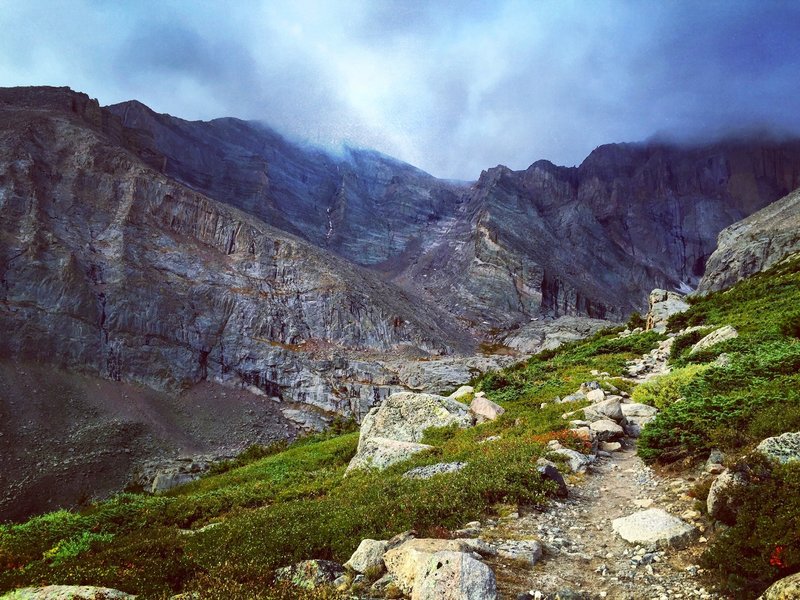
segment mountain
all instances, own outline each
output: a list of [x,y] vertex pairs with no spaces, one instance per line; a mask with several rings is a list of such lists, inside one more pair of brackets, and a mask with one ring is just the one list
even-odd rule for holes
[[373,152],[349,149],[340,158],[290,143],[261,124],[228,119],[197,123],[157,114],[136,101],[108,107],[127,126],[142,133],[148,144],[139,154],[164,173],[216,199],[235,206],[352,261],[375,270],[406,289],[441,306],[467,327],[487,335],[529,322],[532,317],[574,315],[618,320],[643,307],[652,288],[685,289],[696,287],[721,230],[773,202],[800,185],[800,142],[742,138],[689,147],[666,143],[610,144],[595,149],[579,167],[560,167],[538,160],[522,172],[499,166],[485,171],[471,184],[438,180],[412,167]]
[[[1,472],[0,518],[77,502],[80,498],[120,489],[149,463],[199,454],[215,457],[326,426],[336,414],[359,418],[394,391],[408,389],[440,392],[525,354],[588,334],[616,319],[644,306],[651,287],[695,286],[723,228],[762,208],[800,184],[800,142],[733,141],[692,148],[653,144],[616,144],[598,148],[579,167],[565,168],[541,160],[522,172],[495,166],[471,183],[440,180],[412,166],[371,151],[348,149],[336,155],[290,142],[262,124],[231,119],[191,122],[155,113],[136,101],[108,107],[68,88],[0,89],[0,368],[0,381],[9,392],[0,397],[0,449],[13,466]],[[53,488],[54,473],[72,484]]]
[[709,259],[706,271],[698,287],[699,292],[717,291],[731,286],[740,280],[767,269],[791,254],[800,251],[800,190],[796,190],[789,195],[723,230],[719,235],[717,248]]
[[[96,478],[60,498],[62,502],[107,489],[108,482],[131,476],[142,459],[191,452],[230,452],[247,444],[294,435],[297,428],[285,416],[313,422],[315,412],[360,415],[399,386],[397,375],[366,356],[370,353],[392,356],[433,356],[472,352],[476,343],[441,310],[358,266],[240,210],[203,195],[152,169],[133,153],[141,140],[93,100],[66,89],[25,88],[0,91],[0,329],[0,355],[9,392],[2,394],[2,438],[16,469],[3,469],[7,494],[0,510],[25,498],[29,508],[43,485],[36,464],[60,463],[68,451],[82,449],[71,461],[75,472],[94,471]],[[226,416],[213,432],[193,437],[186,433],[196,425],[173,415],[195,405],[197,420]],[[29,365],[49,365],[54,371],[22,399],[16,391]],[[233,407],[249,412],[247,422],[264,421],[265,435],[243,426]],[[83,469],[110,448],[111,455],[100,468]],[[244,396],[223,410],[218,406],[228,394]],[[140,444],[144,448],[127,457],[117,455]],[[71,384],[70,373],[91,377]]]

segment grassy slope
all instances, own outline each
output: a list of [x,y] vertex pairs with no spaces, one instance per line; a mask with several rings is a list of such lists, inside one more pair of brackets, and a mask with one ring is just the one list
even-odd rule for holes
[[[427,535],[439,535],[485,514],[495,514],[507,505],[542,503],[552,486],[540,479],[535,464],[549,438],[564,437],[561,413],[575,407],[555,404],[541,410],[540,403],[574,391],[593,369],[618,371],[624,361],[650,349],[658,338],[654,333],[621,341],[610,331],[475,382],[508,409],[500,420],[467,430],[441,430],[430,432],[426,440],[437,448],[382,473],[360,472],[343,479],[344,470],[355,449],[358,434],[308,438],[281,452],[227,472],[207,477],[162,496],[126,494],[79,512],[62,511],[31,519],[25,524],[0,526],[0,590],[41,583],[106,585],[155,599],[181,590],[201,590],[204,597],[281,597],[278,591],[268,591],[274,568],[311,557],[345,561],[363,537],[386,538],[412,527]],[[412,466],[464,459],[469,466],[458,474],[423,481],[405,479],[400,475]],[[190,536],[178,530],[195,529],[217,521],[219,526]],[[502,439],[481,445],[482,438],[500,434]]]
[[[38,517],[20,525],[0,526],[0,590],[38,583],[81,583],[114,587],[149,598],[159,598],[178,591],[199,590],[204,598],[289,598],[297,595],[270,587],[274,568],[305,558],[328,558],[343,562],[363,537],[384,538],[411,527],[432,536],[485,514],[494,514],[506,504],[541,502],[549,490],[536,473],[535,462],[548,438],[563,437],[561,413],[575,407],[552,404],[542,409],[539,404],[572,392],[597,369],[619,375],[626,360],[650,350],[661,337],[651,333],[620,339],[610,330],[505,370],[487,375],[473,383],[508,409],[500,420],[465,431],[438,430],[427,436],[437,449],[381,473],[360,472],[343,479],[343,472],[357,444],[357,433],[308,438],[281,452],[182,487],[165,496],[123,495],[77,513],[62,511]],[[642,438],[641,451],[646,458],[662,462],[703,457],[713,445],[732,450],[740,443],[749,448],[764,436],[799,428],[797,324],[792,319],[800,305],[800,261],[796,260],[728,290],[699,300],[673,326],[734,324],[741,336],[698,356],[686,357],[687,342],[676,344],[675,367],[709,364],[723,351],[731,355],[730,367],[689,368],[678,387],[685,400],[676,401],[675,385],[658,400],[665,409]],[[787,494],[800,498],[797,469],[788,468],[763,481],[772,526],[745,517],[709,549],[709,561],[727,561],[718,574],[727,586],[750,595],[774,578],[800,566],[800,506],[785,502]],[[451,460],[468,460],[468,468],[457,474],[424,481],[402,479],[402,472],[413,466]],[[179,532],[218,522],[217,527],[190,536]],[[778,564],[770,565],[777,544],[787,547]],[[501,434],[501,440],[481,445],[482,438]],[[766,505],[759,493],[745,502]],[[741,534],[744,527],[758,533],[757,539]]]

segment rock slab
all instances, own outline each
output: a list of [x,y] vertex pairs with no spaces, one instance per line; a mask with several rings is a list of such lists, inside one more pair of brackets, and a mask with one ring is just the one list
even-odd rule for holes
[[612,529],[624,540],[634,544],[662,547],[669,546],[677,548],[682,548],[689,544],[699,533],[695,527],[673,516],[661,509],[654,508],[635,513],[629,516],[616,519],[612,521]]

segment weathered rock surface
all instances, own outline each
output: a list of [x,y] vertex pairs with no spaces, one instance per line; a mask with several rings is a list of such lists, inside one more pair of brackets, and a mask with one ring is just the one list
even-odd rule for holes
[[490,420],[495,420],[505,413],[505,409],[499,405],[484,397],[475,397],[470,404],[470,410],[475,416],[478,423]]
[[796,190],[791,193],[742,220],[731,225],[720,232],[716,249],[709,258],[706,270],[698,286],[698,291],[703,292],[716,291],[730,287],[738,281],[756,273],[767,269],[789,255],[800,251],[800,190]]
[[412,600],[495,600],[497,596],[496,582],[494,574],[489,567],[467,554],[461,552],[441,551],[430,557],[417,577],[411,596]]
[[763,595],[759,597],[759,600],[794,600],[800,597],[800,573],[795,573],[776,582],[765,591]]
[[502,343],[506,346],[525,354],[534,354],[546,350],[553,350],[565,343],[587,337],[604,328],[615,326],[613,321],[577,316],[564,316],[554,319],[546,319],[542,318],[523,325],[503,338]]
[[728,324],[715,330],[704,337],[691,347],[690,354],[693,354],[707,349],[722,342],[738,337],[738,333],[736,329]]
[[362,573],[372,568],[384,566],[383,559],[383,555],[386,551],[388,546],[387,542],[382,540],[364,539],[350,558],[344,565],[345,568],[350,568],[357,572]]
[[655,289],[650,293],[649,300],[649,308],[646,317],[646,327],[648,330],[652,329],[661,333],[665,332],[669,317],[688,310],[689,305],[684,296],[675,292],[659,289]]
[[402,475],[409,479],[429,479],[436,475],[455,473],[466,467],[467,463],[463,462],[454,462],[450,463],[440,463],[424,466],[413,468]]
[[406,460],[417,453],[434,449],[430,445],[413,442],[409,442],[379,437],[372,437],[359,444],[357,453],[351,460],[347,468],[348,472],[354,469],[370,468],[382,470],[396,463]]
[[87,586],[52,585],[42,587],[18,589],[3,595],[3,600],[128,600],[138,597],[120,591],[108,588]]
[[383,558],[388,571],[393,576],[398,587],[406,594],[410,594],[414,588],[418,576],[431,557],[437,553],[445,551],[458,553],[471,552],[472,548],[466,540],[418,539],[412,539],[395,548],[387,551]]
[[628,542],[635,544],[660,547],[669,546],[681,548],[687,545],[699,535],[698,530],[693,526],[673,516],[661,509],[652,508],[624,517],[613,520],[612,527],[615,533]]
[[599,442],[609,442],[621,439],[624,435],[624,430],[619,424],[609,419],[601,419],[590,424],[589,428],[595,435]]
[[298,587],[308,589],[314,589],[323,585],[330,585],[339,577],[345,573],[343,566],[333,561],[314,559],[299,562],[294,565],[277,569],[275,573],[275,577],[277,581],[286,581]]
[[800,432],[788,432],[778,436],[767,438],[758,444],[756,450],[768,457],[781,463],[800,460]]
[[583,413],[586,420],[591,422],[600,420],[609,419],[616,422],[622,421],[624,417],[621,406],[621,398],[617,396],[606,399],[588,406],[583,409]]
[[710,517],[721,520],[725,522],[732,522],[735,518],[737,508],[730,497],[729,494],[736,488],[747,484],[747,479],[740,473],[729,470],[724,470],[714,481],[710,487],[706,502],[707,510]]

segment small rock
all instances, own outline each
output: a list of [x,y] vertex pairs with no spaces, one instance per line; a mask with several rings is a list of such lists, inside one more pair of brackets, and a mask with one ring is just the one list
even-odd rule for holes
[[369,539],[364,539],[350,558],[343,566],[349,568],[359,573],[364,573],[369,569],[375,567],[383,567],[383,555],[386,551],[388,545],[386,541]]

